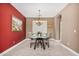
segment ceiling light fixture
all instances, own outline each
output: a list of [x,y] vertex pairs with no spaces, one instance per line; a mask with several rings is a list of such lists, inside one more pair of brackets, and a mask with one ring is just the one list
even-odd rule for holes
[[41,17],[40,10],[39,8],[38,13],[39,11],[38,15],[38,19],[36,23],[38,26],[42,25],[42,22],[40,21]]

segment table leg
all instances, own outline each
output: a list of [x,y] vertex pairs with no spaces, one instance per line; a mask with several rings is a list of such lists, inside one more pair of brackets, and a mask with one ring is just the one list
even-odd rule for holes
[[37,41],[37,39],[36,39],[34,47],[34,51],[36,49]]
[[49,47],[49,40],[48,42],[48,49]]
[[43,48],[45,51],[45,46],[43,38],[42,41]]

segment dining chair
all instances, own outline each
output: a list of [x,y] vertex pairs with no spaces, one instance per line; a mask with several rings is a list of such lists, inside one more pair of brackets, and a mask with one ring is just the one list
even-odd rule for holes
[[42,37],[42,32],[37,32],[37,39],[36,40],[34,49],[37,49],[35,48],[41,46],[41,49],[42,47],[45,51],[45,46],[44,41]]
[[31,39],[30,44],[30,48],[33,47],[31,46],[35,44],[36,34],[37,33],[30,33],[29,36],[30,40]]
[[47,45],[49,49],[49,37],[48,33],[42,33],[42,38],[44,38],[44,42],[46,46]]

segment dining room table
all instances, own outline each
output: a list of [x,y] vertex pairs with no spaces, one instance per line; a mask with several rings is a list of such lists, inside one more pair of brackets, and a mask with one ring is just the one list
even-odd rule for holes
[[44,35],[43,33],[42,35],[38,35],[34,37],[31,37],[31,39],[35,39],[34,47],[34,51],[40,44],[41,47],[41,49],[42,47],[45,51],[46,47],[44,40],[46,40],[50,37]]

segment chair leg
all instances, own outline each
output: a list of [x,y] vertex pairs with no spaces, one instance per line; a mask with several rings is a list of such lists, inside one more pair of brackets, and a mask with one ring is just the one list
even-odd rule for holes
[[44,40],[42,40],[42,44],[44,51],[45,49],[45,47]]
[[49,41],[46,41],[45,43],[48,47],[49,49]]
[[34,50],[36,49],[37,41],[38,40],[35,41]]
[[32,43],[30,43],[30,49],[32,47]]
[[49,47],[49,42],[48,44],[48,49]]
[[37,44],[37,46],[38,48],[40,43],[38,39]]
[[48,49],[49,47],[49,40],[48,42]]
[[40,39],[40,45],[42,49],[43,46],[42,41]]

